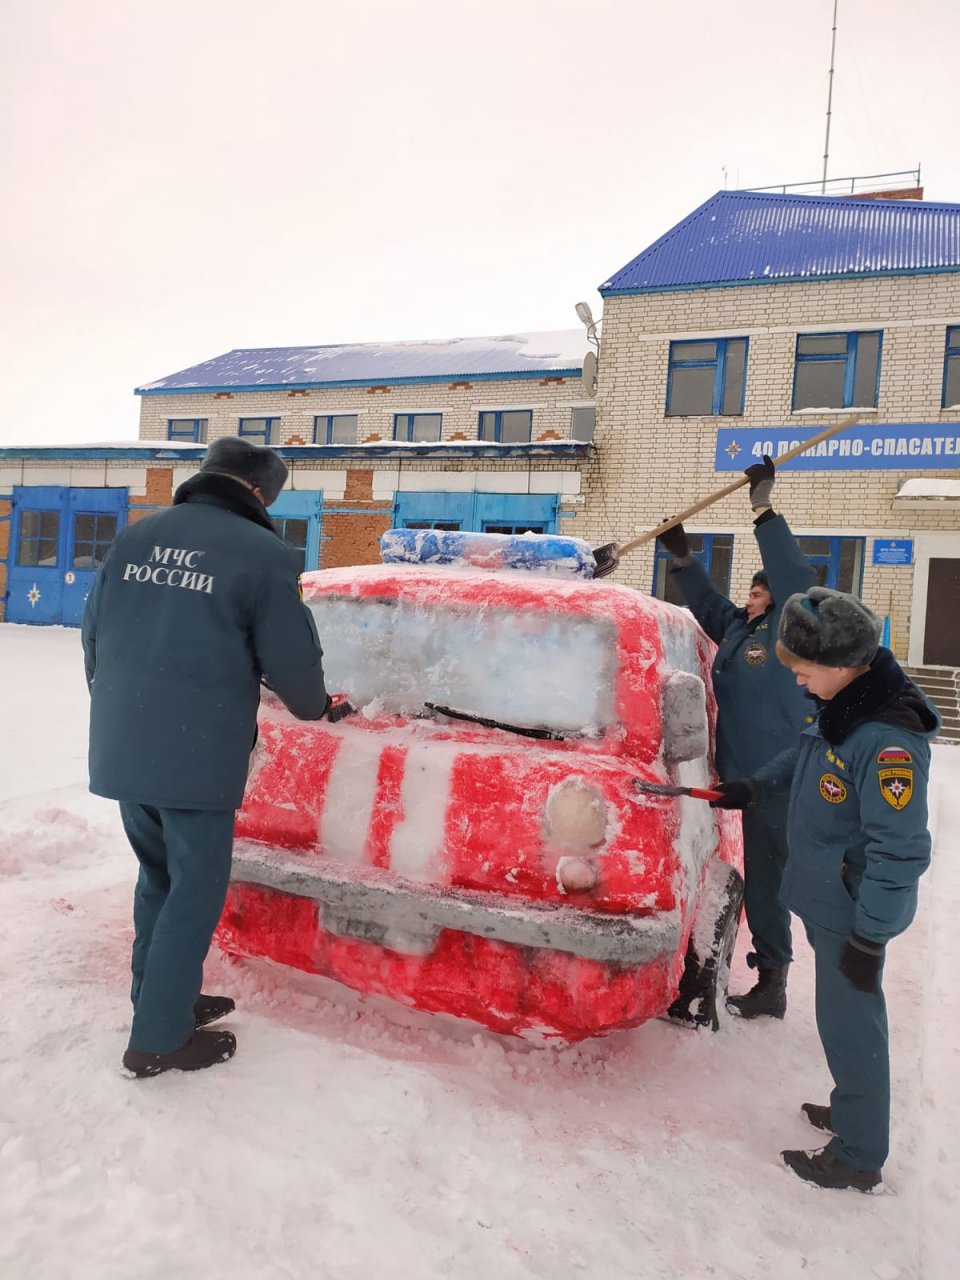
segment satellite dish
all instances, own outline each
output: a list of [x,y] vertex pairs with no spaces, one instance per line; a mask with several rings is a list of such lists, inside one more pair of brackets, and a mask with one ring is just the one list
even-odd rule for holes
[[586,353],[583,359],[582,380],[585,392],[591,399],[596,396],[597,386],[597,371],[598,365],[597,358],[594,352],[590,351]]

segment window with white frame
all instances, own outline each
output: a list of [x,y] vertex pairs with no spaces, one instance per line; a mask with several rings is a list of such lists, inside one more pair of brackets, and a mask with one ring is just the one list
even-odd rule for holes
[[394,415],[394,439],[398,441],[434,443],[441,439],[442,413],[406,413]]
[[479,417],[478,440],[509,444],[530,442],[532,434],[532,409],[482,410]]
[[594,439],[596,415],[595,405],[587,405],[585,406],[574,406],[571,411],[570,435],[572,439],[589,442]]
[[670,342],[666,416],[734,416],[743,414],[748,338],[725,338],[708,340],[684,340]]
[[877,406],[880,369],[881,331],[867,331],[836,334],[802,334],[797,337],[793,403],[794,411],[809,409],[873,408]]
[[942,399],[942,406],[946,408],[960,408],[960,326],[947,327]]
[[206,443],[207,439],[208,418],[173,418],[167,420],[167,440],[201,443]]
[[357,443],[358,419],[357,414],[336,414],[334,415],[319,415],[314,417],[313,443],[321,445],[351,445]]
[[244,417],[239,419],[238,433],[240,437],[247,439],[252,443],[264,446],[270,446],[273,442],[274,436],[280,421],[279,417],[268,417],[248,418]]

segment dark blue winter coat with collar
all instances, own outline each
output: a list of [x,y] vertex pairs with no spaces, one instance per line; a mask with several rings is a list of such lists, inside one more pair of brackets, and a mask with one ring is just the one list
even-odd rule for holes
[[819,705],[819,714],[800,736],[799,746],[773,763],[756,781],[779,788],[792,775],[788,820],[789,857],[781,883],[780,900],[809,924],[841,934],[853,933],[881,945],[907,928],[916,912],[919,879],[930,863],[927,799],[931,741],[941,723],[935,710],[904,674],[889,650],[881,648],[868,670],[828,702]]
[[792,673],[777,660],[775,650],[781,609],[789,595],[806,592],[814,583],[814,570],[801,552],[783,515],[762,515],[755,524],[755,534],[774,603],[762,617],[749,621],[746,612],[714,588],[703,566],[697,562],[671,569],[675,580],[701,627],[718,646],[712,669],[713,686],[717,701],[716,765],[721,780],[747,778],[794,744],[809,715],[808,704]]
[[301,602],[298,587],[298,556],[282,543],[260,502],[240,483],[228,477],[201,473],[177,489],[173,506],[122,530],[97,576],[81,627],[86,674],[91,693],[89,756],[91,791],[107,797],[164,808],[233,810],[241,806],[255,730],[262,678],[300,719],[321,719],[327,706],[320,645],[311,614]]

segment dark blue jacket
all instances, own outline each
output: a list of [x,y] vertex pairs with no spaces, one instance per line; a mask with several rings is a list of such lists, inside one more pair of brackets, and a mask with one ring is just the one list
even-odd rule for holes
[[789,857],[781,885],[781,901],[810,924],[842,934],[853,931],[865,939],[883,944],[907,928],[916,911],[918,879],[930,862],[927,801],[931,738],[937,733],[940,717],[902,672],[889,650],[880,649],[869,670],[821,707],[818,719],[802,733],[796,762],[784,761],[778,766],[781,778],[792,772],[788,828]]
[[298,557],[280,541],[262,505],[240,483],[228,477],[202,473],[178,488],[172,507],[123,529],[99,572],[85,609],[82,637],[91,704],[89,756],[91,790],[100,795],[164,808],[235,809],[241,806],[256,725],[262,677],[299,719],[320,719],[327,705],[322,666],[322,652],[312,617],[298,596]]
[[787,748],[794,746],[810,710],[793,674],[776,659],[775,648],[782,605],[791,594],[806,592],[814,583],[814,570],[801,552],[783,516],[761,516],[754,529],[774,604],[762,617],[748,621],[746,612],[714,588],[703,566],[697,562],[671,569],[675,580],[701,627],[719,647],[711,670],[718,709],[716,765],[721,780],[747,778]]

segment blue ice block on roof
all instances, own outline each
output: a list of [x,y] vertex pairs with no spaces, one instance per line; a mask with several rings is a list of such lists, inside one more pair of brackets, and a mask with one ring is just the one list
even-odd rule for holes
[[400,528],[387,531],[380,540],[383,563],[411,563],[488,570],[519,570],[545,576],[593,578],[595,561],[590,545],[582,540],[557,535],[528,533],[519,535]]

